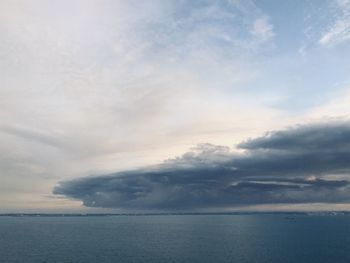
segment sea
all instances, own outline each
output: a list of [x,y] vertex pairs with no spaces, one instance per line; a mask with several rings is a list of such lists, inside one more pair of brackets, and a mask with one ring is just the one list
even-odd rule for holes
[[74,216],[52,215],[48,216],[38,215],[0,215],[0,263],[18,262],[29,263],[53,262],[62,263],[104,263],[108,262],[119,263],[164,263],[168,262],[185,263],[282,263],[350,263],[350,214],[256,214],[213,214],[149,215],[116,215]]

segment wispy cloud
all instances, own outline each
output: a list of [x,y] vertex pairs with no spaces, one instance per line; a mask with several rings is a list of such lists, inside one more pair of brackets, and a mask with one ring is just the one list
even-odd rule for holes
[[58,139],[50,135],[41,132],[30,130],[24,128],[11,126],[6,126],[0,125],[0,133],[5,133],[11,135],[27,140],[54,147],[59,147],[60,143]]
[[346,0],[336,0],[336,9],[335,13],[334,22],[330,25],[326,31],[319,40],[319,44],[330,46],[342,43],[350,40],[350,1]]
[[261,41],[266,41],[271,40],[274,36],[275,34],[273,30],[273,25],[269,22],[269,18],[266,16],[262,16],[254,21],[252,30],[251,31],[252,34],[257,37],[260,38]]

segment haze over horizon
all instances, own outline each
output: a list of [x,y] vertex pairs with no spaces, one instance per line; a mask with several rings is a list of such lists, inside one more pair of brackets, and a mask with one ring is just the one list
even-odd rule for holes
[[227,211],[350,210],[350,0],[273,1],[269,0],[195,0],[102,1],[64,0],[43,1],[5,0],[0,2],[0,213],[17,212],[113,212],[136,211]]

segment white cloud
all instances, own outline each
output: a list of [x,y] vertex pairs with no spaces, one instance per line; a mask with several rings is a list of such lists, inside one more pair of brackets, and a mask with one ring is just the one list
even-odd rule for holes
[[332,23],[319,39],[319,43],[322,45],[330,46],[342,43],[350,40],[350,1],[346,0],[337,0],[336,3],[335,13],[334,20]]
[[263,16],[258,18],[254,21],[252,30],[251,31],[252,34],[257,37],[262,41],[267,41],[271,39],[275,36],[275,34],[273,30],[273,26],[274,25],[270,24],[269,19],[267,16]]

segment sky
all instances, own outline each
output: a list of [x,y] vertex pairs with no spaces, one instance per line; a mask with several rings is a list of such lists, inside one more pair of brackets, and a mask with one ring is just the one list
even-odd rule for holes
[[98,0],[1,0],[0,5],[0,212],[66,212],[183,211],[286,210],[350,210],[350,117],[350,0],[288,0],[284,1],[262,0],[148,0],[144,1]]

